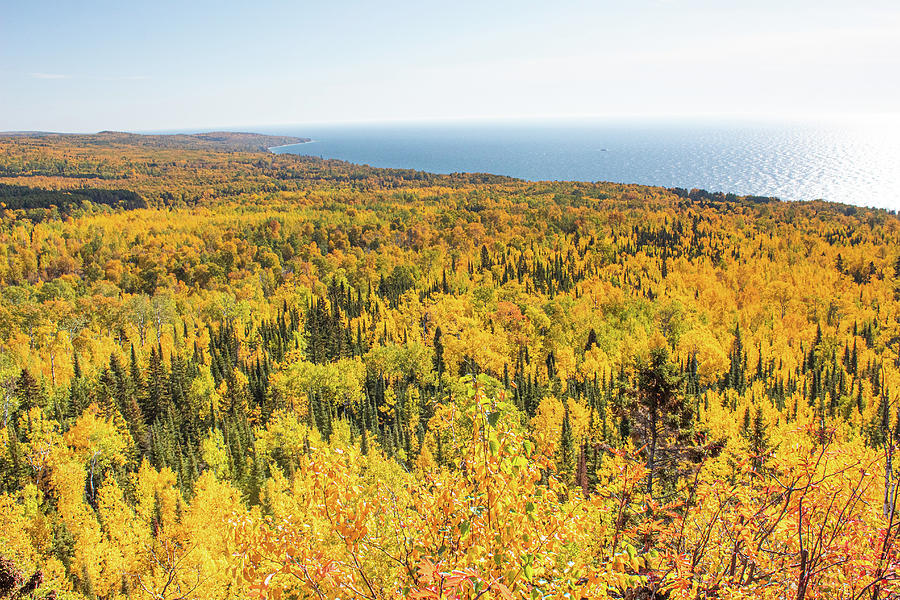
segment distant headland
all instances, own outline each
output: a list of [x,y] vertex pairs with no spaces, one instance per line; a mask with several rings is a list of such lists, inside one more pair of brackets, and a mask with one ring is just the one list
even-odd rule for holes
[[122,144],[130,146],[144,146],[158,148],[174,148],[234,151],[266,151],[271,147],[304,143],[312,141],[308,138],[289,136],[268,135],[244,132],[227,132],[223,131],[188,134],[142,134],[114,131],[101,131],[95,134],[86,134],[28,131],[14,131],[10,132],[0,132],[0,137],[64,137],[75,140],[86,145],[107,146]]

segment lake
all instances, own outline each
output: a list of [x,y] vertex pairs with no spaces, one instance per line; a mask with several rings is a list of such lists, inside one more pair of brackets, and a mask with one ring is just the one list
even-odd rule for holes
[[310,143],[273,148],[274,152],[320,156],[380,167],[407,168],[439,173],[464,172],[486,172],[533,180],[611,181],[778,197],[787,200],[823,199],[837,202],[900,209],[900,118],[783,121],[692,119],[608,119],[517,121],[399,122],[393,123],[254,127],[255,131],[313,138]]

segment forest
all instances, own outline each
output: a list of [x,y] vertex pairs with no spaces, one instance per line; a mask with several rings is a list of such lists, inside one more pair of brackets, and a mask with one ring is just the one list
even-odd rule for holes
[[0,598],[118,599],[574,599],[685,600],[763,598],[874,600],[900,597],[897,497],[900,432],[900,219],[892,211],[613,183],[531,182],[487,174],[440,175],[264,151],[269,146],[304,140],[247,135],[146,136],[105,132],[95,135],[0,135]]

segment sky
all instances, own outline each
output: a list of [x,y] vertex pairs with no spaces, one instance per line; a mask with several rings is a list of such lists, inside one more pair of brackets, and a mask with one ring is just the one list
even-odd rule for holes
[[136,131],[390,120],[661,115],[774,116],[873,115],[900,111],[900,6],[896,0],[671,0],[517,1],[466,0],[294,1],[116,0],[3,0],[0,15],[0,130],[93,131],[108,129]]

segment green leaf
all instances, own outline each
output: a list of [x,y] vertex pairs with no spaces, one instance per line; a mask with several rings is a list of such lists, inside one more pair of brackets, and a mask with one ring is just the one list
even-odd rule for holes
[[495,411],[487,414],[487,421],[491,427],[496,427],[499,420],[500,415],[500,411]]
[[459,525],[460,537],[464,536],[469,532],[471,525],[472,524],[468,521],[462,521]]

